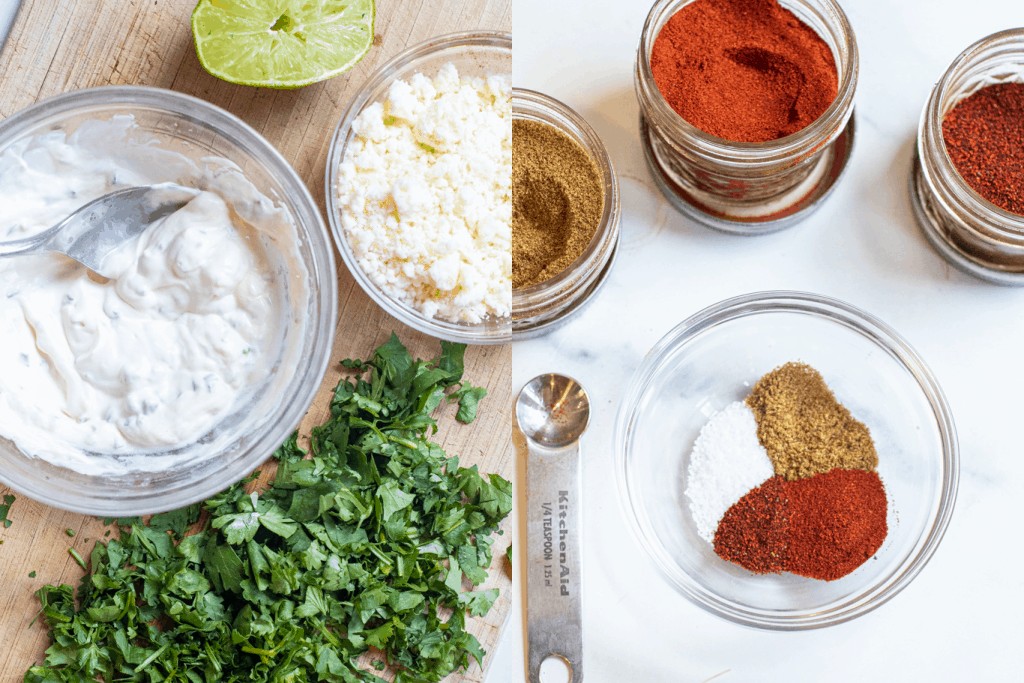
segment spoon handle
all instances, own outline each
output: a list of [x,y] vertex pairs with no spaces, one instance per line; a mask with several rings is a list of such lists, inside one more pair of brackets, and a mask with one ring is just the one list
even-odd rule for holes
[[43,232],[30,237],[13,240],[0,240],[0,257],[21,254],[34,251],[40,251],[43,244],[47,241],[54,231],[54,227]]
[[540,668],[543,661],[552,656],[563,658],[571,669],[571,683],[579,683],[583,680],[581,592],[580,571],[580,452],[578,443],[559,449],[547,449],[530,442],[527,464],[527,610],[529,675],[531,683],[540,683]]

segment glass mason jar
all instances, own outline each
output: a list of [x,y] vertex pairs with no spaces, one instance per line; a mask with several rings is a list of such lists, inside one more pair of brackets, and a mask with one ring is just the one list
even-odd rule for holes
[[658,34],[673,15],[694,0],[656,0],[643,29],[636,60],[635,87],[640,107],[641,143],[653,175],[662,192],[679,211],[710,227],[737,234],[764,234],[788,227],[806,217],[828,195],[848,163],[854,136],[854,97],[858,76],[858,53],[854,33],[841,7],[833,0],[780,0],[780,4],[816,32],[831,48],[838,71],[838,90],[836,99],[817,120],[798,132],[779,139],[760,143],[732,142],[707,133],[690,124],[671,108],[656,85],[650,64],[650,56]]
[[586,121],[565,104],[546,95],[530,90],[513,88],[513,119],[526,119],[550,125],[572,138],[586,150],[598,167],[604,186],[604,205],[601,219],[588,246],[579,257],[562,272],[550,279],[531,286],[512,290],[512,329],[513,341],[537,336],[552,329],[580,311],[597,293],[611,269],[618,248],[620,205],[618,181],[606,149],[599,137]]
[[1024,285],[1024,217],[1007,211],[989,202],[969,187],[956,169],[946,149],[942,132],[942,119],[957,103],[986,86],[1007,82],[1024,82],[1024,27],[993,34],[973,44],[955,59],[933,89],[922,115],[918,132],[916,154],[910,187],[912,202],[918,222],[934,248],[953,265],[970,274],[997,284]]

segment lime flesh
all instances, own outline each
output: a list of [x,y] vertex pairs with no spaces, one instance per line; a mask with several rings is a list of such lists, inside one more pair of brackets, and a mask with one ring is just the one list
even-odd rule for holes
[[344,73],[363,58],[373,43],[375,9],[374,0],[200,0],[192,15],[192,28],[199,62],[211,75],[232,83],[269,88],[298,88]]

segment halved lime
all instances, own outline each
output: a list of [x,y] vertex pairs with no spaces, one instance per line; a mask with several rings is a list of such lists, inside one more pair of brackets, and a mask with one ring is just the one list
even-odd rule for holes
[[269,88],[297,88],[335,76],[349,69],[362,59],[374,42],[375,0],[200,0],[192,15],[192,29],[199,61],[211,75],[233,83]]

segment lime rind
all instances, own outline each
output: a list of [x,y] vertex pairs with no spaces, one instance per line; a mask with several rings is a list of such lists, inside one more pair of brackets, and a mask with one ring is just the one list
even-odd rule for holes
[[192,28],[199,62],[211,75],[232,83],[268,88],[297,88],[336,76],[350,69],[363,58],[373,44],[375,15],[374,0],[352,0],[348,2],[318,0],[200,0],[192,15]]

